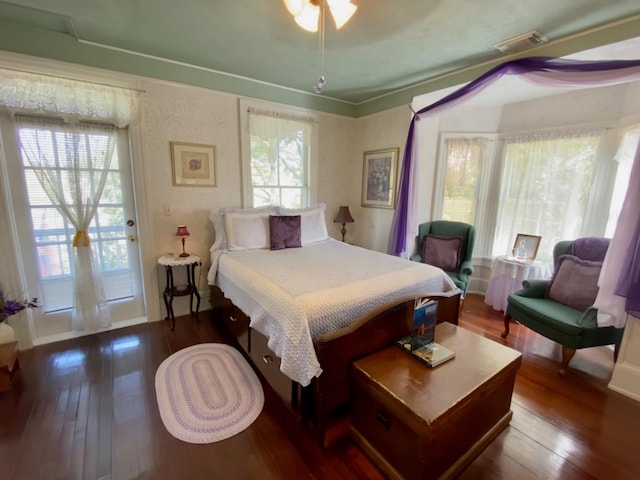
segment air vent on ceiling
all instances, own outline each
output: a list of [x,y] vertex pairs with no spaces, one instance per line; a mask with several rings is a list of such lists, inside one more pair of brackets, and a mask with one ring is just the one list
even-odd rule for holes
[[534,30],[503,41],[493,46],[503,53],[510,54],[526,50],[548,42],[547,38],[539,32]]

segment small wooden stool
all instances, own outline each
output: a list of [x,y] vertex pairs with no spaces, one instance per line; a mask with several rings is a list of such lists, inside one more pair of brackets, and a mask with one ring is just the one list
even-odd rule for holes
[[19,368],[18,351],[18,343],[14,341],[8,343],[0,344],[0,392],[4,392],[12,390],[12,382],[16,372]]

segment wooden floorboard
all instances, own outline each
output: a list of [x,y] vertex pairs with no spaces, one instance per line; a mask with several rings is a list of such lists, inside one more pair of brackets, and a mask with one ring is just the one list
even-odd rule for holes
[[[174,333],[166,322],[157,322],[38,347],[19,353],[22,367],[12,391],[0,394],[0,479],[161,479],[383,479],[383,475],[344,432],[348,431],[346,422],[338,423],[330,448],[320,448],[317,442],[289,412],[269,388],[265,388],[265,408],[249,429],[227,440],[207,445],[191,445],[171,437],[162,423],[155,398],[155,372],[161,362],[173,352],[197,343],[230,341],[207,313],[202,313],[200,325],[191,317],[178,318]],[[507,340],[501,339],[502,315],[484,304],[481,295],[466,296],[459,325],[523,352],[523,363],[517,375],[512,404],[513,418],[510,424],[459,476],[464,479],[640,479],[640,462],[635,454],[640,441],[640,404],[607,388],[613,367],[613,353],[607,346],[577,351],[566,377],[559,376],[560,347],[515,323]]]

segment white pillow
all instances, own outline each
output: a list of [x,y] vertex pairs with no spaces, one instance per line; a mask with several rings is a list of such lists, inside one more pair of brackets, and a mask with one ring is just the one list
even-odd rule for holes
[[279,215],[301,215],[301,242],[303,246],[325,240],[329,238],[328,232],[325,219],[325,203],[320,203],[316,205],[304,208],[295,209],[279,208]]
[[264,249],[270,248],[269,223],[268,219],[270,215],[277,215],[277,207],[268,206],[266,207],[248,209],[226,208],[220,209],[220,214],[224,228],[226,240],[226,249],[231,250]]
[[210,249],[211,252],[218,250],[226,249],[226,241],[224,229],[224,221],[220,211],[218,210],[211,210],[209,217],[214,226],[215,238],[214,242]]

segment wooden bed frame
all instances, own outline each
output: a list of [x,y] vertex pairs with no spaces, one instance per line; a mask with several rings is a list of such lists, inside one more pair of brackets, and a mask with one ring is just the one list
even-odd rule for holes
[[[337,413],[349,406],[350,394],[349,371],[353,361],[383,348],[396,339],[410,333],[413,319],[414,298],[405,298],[372,311],[349,326],[321,337],[314,344],[317,357],[323,371],[319,377],[314,378],[308,386],[303,387],[280,372],[280,360],[267,348],[267,338],[249,326],[249,318],[229,300],[217,286],[211,286],[211,299],[215,320],[224,324],[243,352],[274,390],[301,420],[312,427],[320,442],[324,445],[326,428]],[[460,293],[451,297],[431,297],[438,301],[438,323],[445,321],[458,324]]]

